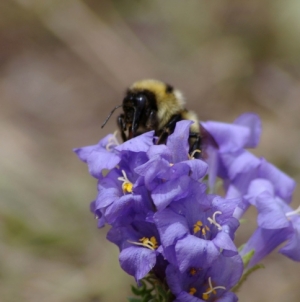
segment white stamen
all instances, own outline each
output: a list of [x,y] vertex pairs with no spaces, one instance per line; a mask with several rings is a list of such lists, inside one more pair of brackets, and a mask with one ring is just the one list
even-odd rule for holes
[[214,287],[212,286],[211,277],[208,278],[209,288],[210,288],[207,292],[203,293],[203,295],[207,295],[211,293],[215,290],[217,289],[221,289],[226,290],[226,287],[222,286],[218,286]]
[[108,140],[108,142],[106,146],[106,150],[109,151],[110,151],[113,149],[111,148],[119,145],[119,143],[116,136],[117,136],[118,131],[116,130],[113,134]]
[[285,217],[290,217],[294,215],[300,214],[300,205],[296,210],[289,212],[285,214],[287,216]]
[[189,153],[189,158],[190,160],[195,159],[194,157],[196,153],[201,153],[201,150],[198,149],[194,150],[190,155]]
[[126,173],[123,169],[121,172],[122,172],[123,177],[118,177],[117,179],[124,182],[129,183],[130,183],[130,182],[127,177]]
[[210,223],[215,225],[218,229],[218,230],[222,230],[222,226],[216,222],[216,215],[218,214],[222,214],[222,212],[220,211],[215,211],[211,219],[210,217],[207,218]]

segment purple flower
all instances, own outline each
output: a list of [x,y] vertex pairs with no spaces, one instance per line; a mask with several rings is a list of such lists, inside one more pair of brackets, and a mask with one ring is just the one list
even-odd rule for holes
[[243,151],[235,158],[227,156],[228,157],[223,157],[224,166],[228,172],[228,178],[227,182],[229,183],[227,191],[227,197],[234,197],[246,195],[252,180],[259,179],[264,179],[268,180],[273,184],[276,195],[284,200],[288,203],[291,201],[292,195],[295,188],[295,181],[273,165],[267,162],[265,159],[256,157],[247,151]]
[[259,141],[261,130],[261,123],[259,117],[254,114],[248,113],[242,115],[232,124],[223,123],[210,121],[201,123],[204,132],[209,134],[212,139],[214,144],[209,139],[206,145],[206,160],[209,166],[209,186],[212,191],[216,181],[216,177],[218,176],[224,179],[228,177],[228,169],[223,161],[224,161],[224,157],[229,158],[231,162],[246,148],[255,148]]
[[290,231],[287,238],[288,239],[284,246],[278,252],[286,256],[295,261],[300,261],[300,215],[299,217],[300,211],[300,207],[299,207],[295,210],[291,209],[288,205],[284,204],[283,205],[286,217],[289,219],[290,223],[289,231]]
[[258,211],[258,227],[244,247],[241,253],[243,256],[252,250],[255,252],[249,264],[250,267],[256,264],[279,245],[286,241],[287,241],[286,245],[278,251],[294,260],[300,261],[300,253],[299,249],[300,237],[299,233],[300,225],[299,209],[294,212],[289,205],[281,198],[276,195],[275,183],[265,179],[255,179],[250,184],[248,193],[245,197],[248,201],[256,207]]
[[207,196],[204,191],[199,191],[195,195],[196,189],[189,191],[190,195],[177,201],[173,201],[168,208],[154,213],[154,220],[160,234],[162,245],[164,249],[164,255],[167,260],[174,265],[178,266],[180,271],[184,271],[191,266],[195,267],[196,263],[202,268],[208,267],[218,258],[221,253],[226,256],[237,255],[237,249],[233,242],[234,233],[239,225],[239,222],[232,215],[238,200],[225,200],[217,196]]
[[[187,176],[197,181],[202,179],[206,175],[207,169],[207,164],[201,160],[194,160],[189,158],[188,149],[189,126],[191,125],[191,121],[181,121],[176,124],[175,132],[169,137],[166,145],[154,145],[150,147],[147,153],[149,160],[145,164],[141,165],[135,169],[136,173],[144,177],[144,183],[148,190],[153,191],[157,189],[154,193],[155,195],[157,191],[171,191],[178,187],[178,182],[181,182],[179,178],[185,176]],[[161,205],[159,203],[155,205],[158,206],[164,207],[168,205],[168,201]],[[184,180],[182,180],[182,185],[184,186]],[[182,188],[181,193],[186,189]]]
[[[241,201],[235,209],[234,215],[238,220],[242,217],[250,205],[255,206],[258,211],[258,228],[255,233],[251,237],[243,250],[244,255],[252,249],[256,252],[249,265],[253,265],[259,261],[279,245],[289,238],[286,248],[289,250],[288,253],[284,247],[281,251],[285,254],[294,259],[298,259],[297,250],[295,247],[298,242],[298,225],[299,221],[295,218],[288,220],[285,213],[293,211],[286,203],[290,203],[295,186],[295,181],[277,168],[262,158],[258,158],[243,148],[254,147],[258,143],[260,132],[260,122],[256,116],[247,114],[238,118],[233,125],[223,124],[212,122],[203,123],[203,125],[217,143],[219,149],[210,147],[208,150],[208,159],[210,178],[209,186],[213,186],[218,175],[223,181],[227,198],[242,197]],[[284,212],[282,208],[286,208]]]
[[118,143],[115,136],[110,134],[104,138],[96,145],[89,146],[80,148],[77,148],[73,150],[77,155],[80,159],[88,165],[89,173],[94,177],[99,179],[102,175],[102,170],[107,169],[112,169],[118,164],[120,160],[120,156],[114,150]]
[[[139,138],[134,138],[120,145],[117,140],[115,135],[110,134],[101,140],[100,140],[98,144],[85,147],[77,148],[73,150],[81,160],[87,164],[91,175],[96,178],[101,178],[102,174],[102,171],[106,169],[110,170],[117,166],[120,162],[125,150],[125,157],[122,162],[128,162],[126,156],[132,152],[146,152],[153,143],[153,136],[154,132],[150,131],[138,137]],[[126,153],[127,151],[132,151]]]
[[[176,266],[171,264],[168,266],[166,271],[167,281],[171,291],[176,297],[176,301],[181,302],[190,301],[194,302],[205,301],[237,301],[237,297],[232,293],[228,291],[238,282],[242,274],[243,268],[242,258],[238,255],[231,257],[225,257],[221,255],[208,269],[200,269],[197,267],[190,267],[182,273]],[[200,256],[198,260],[202,260]]]
[[[98,195],[93,205],[94,212],[99,217],[103,217],[104,221],[111,224],[121,220],[126,220],[130,218],[130,215],[134,207],[140,211],[150,211],[153,207],[146,191],[139,187],[138,184],[140,176],[134,172],[134,169],[140,165],[145,163],[149,159],[143,150],[147,150],[148,146],[153,138],[153,133],[148,133],[140,136],[141,141],[137,144],[138,146],[135,152],[131,150],[132,145],[127,143],[118,146],[114,149],[119,158],[118,166],[111,168],[109,172],[104,176],[102,174],[98,175]],[[103,227],[103,223],[99,225]]]
[[[98,187],[98,195],[94,203],[94,209],[101,212],[104,217],[106,222],[110,224],[120,223],[124,223],[127,221],[132,220],[132,217],[142,213],[143,215],[155,211],[152,200],[151,200],[148,192],[144,186],[136,186],[135,184],[138,180],[139,176],[131,170],[127,170],[127,174],[124,169],[115,168],[109,172],[106,176],[99,180]],[[138,157],[138,153],[132,157]],[[134,170],[134,164],[132,168]]]
[[159,254],[158,250],[160,243],[159,235],[154,224],[143,221],[138,221],[136,220],[129,225],[121,227],[114,227],[108,232],[107,239],[117,245],[120,250],[120,254],[119,258],[121,267],[129,274],[135,277],[137,282],[148,274],[154,267],[156,263],[156,259]]
[[[206,122],[201,124],[209,133],[218,145],[218,149],[208,145],[208,153],[209,175],[210,179],[209,184],[211,188],[215,185],[216,177],[223,179],[227,198],[241,197],[247,194],[250,182],[258,178],[264,178],[270,181],[274,184],[275,192],[282,199],[289,203],[291,200],[292,194],[295,187],[295,182],[291,178],[264,159],[260,159],[243,148],[251,148],[256,146],[259,140],[261,129],[261,123],[258,117],[253,114],[243,114],[232,124],[219,123],[215,122]],[[236,217],[240,218],[250,205],[244,199],[239,206],[241,210]]]
[[[106,223],[112,226],[106,238],[120,248],[120,265],[127,273],[135,277],[138,284],[149,273],[162,283],[166,280],[171,291],[176,296],[175,301],[219,301],[228,302],[237,301],[236,295],[229,290],[240,281],[243,270],[242,256],[254,250],[254,254],[249,263],[249,268],[257,263],[278,246],[282,245],[279,252],[296,261],[300,261],[300,208],[295,211],[289,206],[295,186],[294,180],[262,158],[258,158],[244,148],[254,148],[258,143],[261,131],[260,119],[254,114],[243,114],[232,124],[228,124],[210,121],[202,123],[203,147],[202,160],[196,159],[189,152],[189,132],[192,121],[177,121],[174,132],[169,136],[165,145],[157,145],[153,131],[142,134],[119,145],[114,135],[108,135],[96,145],[80,148],[74,150],[78,157],[87,164],[90,174],[98,179],[98,193],[90,208],[98,220],[98,227],[103,227]],[[234,241],[235,233],[239,225],[239,220],[250,206],[255,206],[258,212],[257,221],[258,227],[245,245],[240,255]],[[225,197],[208,193],[213,193],[217,178],[222,179]]]

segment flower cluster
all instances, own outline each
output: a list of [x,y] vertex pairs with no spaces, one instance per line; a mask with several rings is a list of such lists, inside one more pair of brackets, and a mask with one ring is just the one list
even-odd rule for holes
[[[205,128],[217,142],[218,148],[212,151],[214,161],[212,165],[214,169],[210,171],[211,185],[215,182],[217,175],[223,180],[227,198],[241,197],[242,199],[235,210],[234,216],[239,220],[251,205],[256,207],[258,213],[257,220],[258,227],[246,244],[241,252],[242,256],[253,250],[255,252],[248,266],[250,267],[254,266],[279,245],[285,242],[285,245],[278,251],[295,261],[300,261],[300,212],[300,208],[293,210],[289,205],[292,199],[292,195],[296,185],[294,180],[263,158],[258,158],[244,148],[254,147],[258,144],[261,129],[260,120],[256,115],[250,114],[245,114],[241,116],[231,125],[212,122],[202,123]],[[223,134],[227,135],[226,139]]]
[[[191,121],[182,121],[177,123],[174,133],[169,136],[166,145],[155,145],[156,138],[153,131],[145,133],[120,145],[114,135],[108,135],[96,145],[80,148],[74,150],[80,159],[87,163],[90,174],[98,180],[98,193],[96,198],[91,204],[91,210],[97,218],[99,228],[108,223],[111,227],[106,238],[116,244],[120,250],[120,265],[127,273],[135,277],[138,284],[149,274],[172,292],[172,301],[237,301],[237,297],[231,290],[241,279],[245,264],[242,257],[254,251],[248,267],[255,265],[282,242],[286,242],[285,246],[281,248],[280,253],[300,262],[300,216],[288,206],[295,184],[293,180],[265,160],[257,158],[244,149],[257,146],[260,134],[260,121],[255,114],[244,114],[232,124],[206,122],[201,124],[204,142],[201,159],[195,159],[193,154],[188,153],[189,147],[188,140]],[[234,243],[234,236],[239,224],[239,220],[251,204],[258,209],[258,227],[240,253]],[[223,181],[225,193],[223,197],[213,193],[217,178]]]

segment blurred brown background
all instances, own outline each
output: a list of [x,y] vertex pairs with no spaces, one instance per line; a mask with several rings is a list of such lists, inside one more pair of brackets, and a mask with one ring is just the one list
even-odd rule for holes
[[[254,153],[276,164],[299,182],[300,176],[300,82],[300,2],[295,0],[249,1],[117,0],[0,0],[0,137],[1,141],[0,184],[0,301],[69,302],[125,301],[130,292],[129,285],[135,281],[119,269],[117,248],[105,240],[107,229],[97,230],[95,221],[89,211],[89,203],[96,195],[96,181],[89,176],[86,167],[72,152],[72,148],[95,143],[106,134],[116,129],[116,112],[103,131],[100,126],[112,108],[121,103],[125,88],[137,79],[154,78],[163,80],[182,90],[186,96],[189,108],[195,110],[202,120],[217,120],[231,122],[241,113],[251,111],[259,114],[263,122],[263,133],[260,145]],[[295,263],[273,252],[264,262],[266,268],[255,273],[241,289],[239,296],[242,302],[278,301],[300,301],[300,263]],[[250,216],[249,221],[238,234],[237,243],[243,243],[255,226],[255,215]],[[299,204],[299,187],[292,202],[295,207]]]

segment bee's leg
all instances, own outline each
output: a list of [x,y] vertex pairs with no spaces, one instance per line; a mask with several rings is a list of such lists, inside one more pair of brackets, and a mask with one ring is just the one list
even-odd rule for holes
[[199,133],[191,132],[190,131],[189,137],[189,141],[190,145],[189,154],[193,156],[192,157],[197,159],[202,157],[202,153],[201,155],[202,150],[201,148],[202,142],[202,138],[200,134]]
[[153,129],[157,129],[158,125],[158,120],[156,111],[152,110],[149,115],[149,117],[146,123],[146,128],[150,130]]
[[178,115],[173,115],[169,121],[164,127],[158,139],[157,144],[162,144],[166,143],[168,136],[173,133],[174,130],[177,122],[181,120],[182,118],[180,114],[176,114]]
[[126,129],[126,125],[124,119],[124,114],[120,114],[117,119],[117,124],[120,130],[121,134],[121,136],[124,142],[128,140],[128,139],[125,133]]

